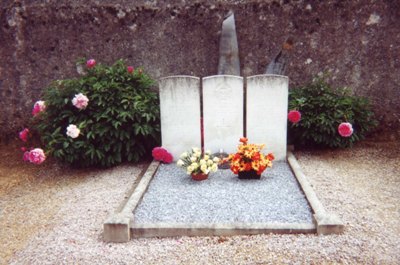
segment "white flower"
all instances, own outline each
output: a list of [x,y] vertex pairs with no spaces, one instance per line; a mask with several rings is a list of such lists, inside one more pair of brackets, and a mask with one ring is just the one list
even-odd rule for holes
[[221,160],[217,157],[214,157],[213,160],[216,164],[217,163]]
[[208,155],[204,155],[204,159],[207,160],[211,159],[210,158],[210,156]]
[[211,168],[212,173],[213,172],[216,172],[218,168],[217,164],[213,164]]
[[76,125],[70,124],[67,128],[67,130],[66,135],[72,138],[77,138],[79,136],[80,132],[80,131],[77,127]]
[[177,165],[181,167],[185,164],[184,163],[180,158],[177,162]]
[[190,158],[191,163],[192,162],[195,162],[197,159],[198,158],[194,156]]
[[180,157],[183,158],[185,158],[189,155],[187,154],[189,153],[186,152],[182,153]]
[[211,154],[211,150],[206,150],[205,154],[210,155]]
[[207,164],[206,160],[202,159],[200,161],[200,165]]
[[78,94],[77,93],[73,99],[72,98],[72,103],[75,107],[79,109],[83,109],[87,107],[89,100],[86,96],[81,93]]
[[215,163],[211,160],[208,160],[207,163],[208,166],[210,166],[214,164]]
[[194,162],[196,163],[192,163],[191,166],[193,169],[194,170],[198,168],[199,167],[198,163]]

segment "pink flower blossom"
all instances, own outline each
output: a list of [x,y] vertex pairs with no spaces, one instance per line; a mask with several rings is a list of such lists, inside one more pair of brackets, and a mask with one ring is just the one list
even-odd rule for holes
[[27,142],[28,137],[29,133],[29,129],[26,128],[24,129],[20,132],[19,133],[19,137],[23,142]]
[[30,152],[28,151],[24,151],[23,157],[23,161],[28,162],[29,162],[29,156]]
[[[46,157],[43,150],[39,148],[35,148],[29,152],[28,159],[31,163],[38,164],[36,165],[43,163],[45,161]],[[24,155],[25,157],[25,154]]]
[[300,121],[301,117],[301,113],[299,111],[295,110],[291,110],[288,114],[288,118],[292,123],[296,123]]
[[133,66],[129,66],[128,65],[127,70],[129,73],[133,73],[134,71],[134,67]]
[[169,163],[173,162],[173,157],[171,153],[170,153],[165,149],[161,147],[155,147],[152,151],[152,155],[155,160],[160,161],[165,163]]
[[173,162],[173,157],[171,153],[167,152],[164,154],[163,161],[163,162],[168,164],[172,162]]
[[89,68],[93,68],[96,64],[96,63],[95,59],[90,59],[86,62],[86,66]]
[[36,102],[35,102],[34,106],[32,110],[32,115],[35,116],[39,114],[41,112],[45,110],[46,106],[45,107],[45,102],[40,100]]
[[352,124],[351,124],[347,122],[342,122],[338,127],[338,131],[341,136],[344,137],[350,137],[353,133],[353,131]]
[[167,152],[167,150],[161,147],[155,147],[152,151],[152,155],[154,159],[158,161],[162,161],[164,157],[166,152]]
[[66,135],[72,138],[76,138],[78,137],[80,133],[80,129],[76,127],[78,126],[71,124],[67,127],[67,130]]
[[72,100],[72,104],[77,108],[80,109],[85,109],[87,107],[89,100],[86,96],[81,93],[77,94],[76,94]]

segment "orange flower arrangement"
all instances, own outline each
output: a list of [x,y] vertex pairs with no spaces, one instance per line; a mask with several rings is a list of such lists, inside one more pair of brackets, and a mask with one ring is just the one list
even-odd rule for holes
[[230,162],[230,168],[234,174],[238,174],[240,172],[253,170],[257,172],[257,175],[261,175],[262,172],[268,167],[272,167],[272,162],[274,159],[274,154],[270,153],[266,155],[262,154],[261,151],[265,145],[263,144],[249,144],[247,138],[243,137],[240,140],[241,144],[238,145],[237,153],[233,154],[230,154],[226,160]]

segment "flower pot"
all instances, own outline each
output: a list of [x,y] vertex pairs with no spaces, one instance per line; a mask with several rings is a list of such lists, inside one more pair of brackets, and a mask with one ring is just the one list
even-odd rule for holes
[[208,178],[208,174],[200,173],[192,173],[191,175],[193,180],[197,181],[201,181],[206,179]]
[[254,170],[251,170],[247,171],[242,171],[238,172],[238,175],[239,179],[260,179],[261,175],[257,174],[258,173]]

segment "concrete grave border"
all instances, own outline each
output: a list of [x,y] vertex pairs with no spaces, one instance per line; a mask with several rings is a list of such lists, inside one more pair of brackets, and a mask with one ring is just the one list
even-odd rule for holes
[[287,161],[291,168],[313,212],[314,224],[302,223],[293,224],[261,223],[254,223],[250,224],[242,223],[216,224],[201,223],[191,224],[156,223],[148,224],[135,224],[133,212],[139,204],[160,164],[159,162],[154,161],[150,164],[133,193],[121,210],[109,216],[103,225],[104,230],[103,235],[104,241],[109,242],[128,242],[131,238],[146,237],[164,237],[187,236],[221,236],[244,235],[266,234],[270,233],[281,234],[295,234],[299,233],[304,234],[317,233],[318,235],[325,234],[338,234],[343,232],[344,226],[338,215],[326,212],[321,202],[320,202],[292,152],[288,150],[287,155]]

